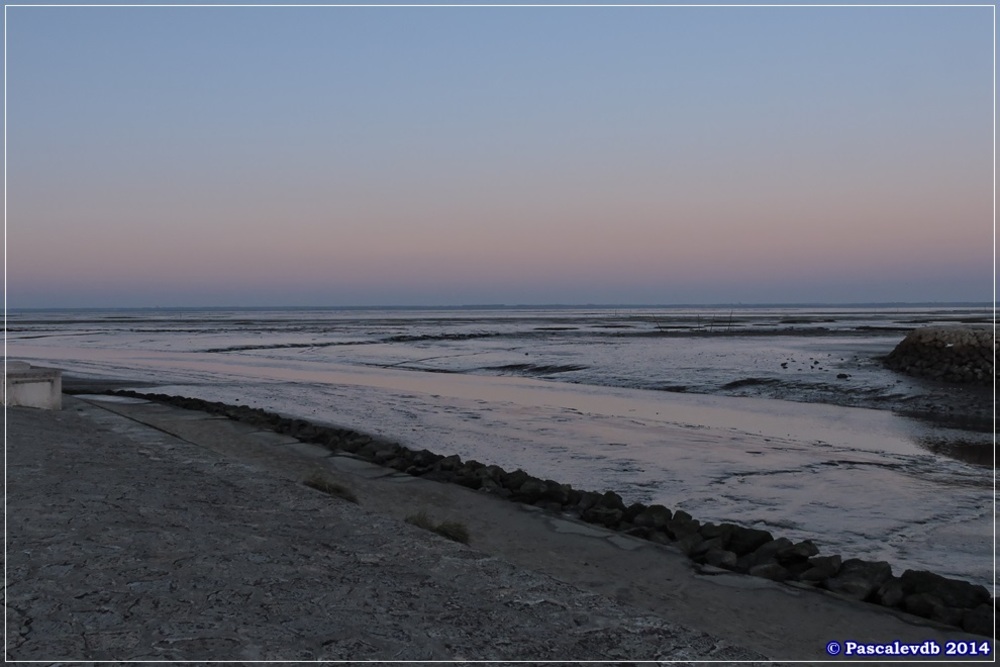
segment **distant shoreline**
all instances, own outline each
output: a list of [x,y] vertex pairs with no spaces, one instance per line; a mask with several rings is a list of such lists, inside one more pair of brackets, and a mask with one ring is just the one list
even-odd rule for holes
[[105,311],[178,312],[182,311],[197,312],[224,310],[257,311],[361,311],[480,310],[564,310],[587,309],[610,310],[637,309],[748,309],[863,308],[995,308],[995,304],[990,302],[970,301],[942,302],[813,302],[791,303],[691,303],[669,304],[469,304],[453,305],[340,305],[256,306],[234,305],[200,306],[71,306],[7,307],[6,313],[35,312],[86,312]]

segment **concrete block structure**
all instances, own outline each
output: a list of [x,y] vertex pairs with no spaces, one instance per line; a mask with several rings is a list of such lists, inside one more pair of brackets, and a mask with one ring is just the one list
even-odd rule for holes
[[4,404],[8,406],[21,406],[60,411],[62,403],[62,387],[61,370],[42,367],[34,367],[24,362],[7,362],[5,368]]

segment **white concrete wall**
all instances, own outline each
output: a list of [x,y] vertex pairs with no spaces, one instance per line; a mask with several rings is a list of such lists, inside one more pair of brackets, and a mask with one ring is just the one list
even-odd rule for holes
[[62,393],[61,370],[29,366],[16,362],[7,364],[7,371],[5,375],[5,386],[4,403],[9,406],[21,406],[55,410],[61,410],[61,397]]

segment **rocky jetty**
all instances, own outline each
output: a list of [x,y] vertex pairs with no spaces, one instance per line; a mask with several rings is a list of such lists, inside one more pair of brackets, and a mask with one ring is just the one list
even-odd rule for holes
[[658,543],[674,545],[699,564],[803,586],[822,589],[850,598],[901,610],[985,636],[993,635],[994,599],[985,587],[923,571],[906,570],[900,577],[894,576],[888,563],[843,558],[838,555],[819,555],[818,547],[809,539],[795,543],[784,537],[775,538],[769,531],[725,523],[701,522],[682,510],[673,510],[661,505],[627,504],[614,491],[582,491],[553,480],[536,478],[522,470],[507,471],[500,467],[423,450],[415,451],[399,444],[346,429],[314,424],[302,419],[286,417],[259,409],[191,398],[112,390],[109,394],[141,398],[220,415],[358,457],[418,477],[458,485],[577,518],[581,520]]
[[955,383],[990,386],[994,381],[994,359],[996,347],[993,331],[983,328],[961,327],[928,327],[914,330],[906,336],[884,360],[888,368],[913,376]]

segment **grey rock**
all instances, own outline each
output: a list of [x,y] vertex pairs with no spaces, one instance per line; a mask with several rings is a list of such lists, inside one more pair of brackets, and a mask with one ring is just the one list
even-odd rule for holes
[[782,549],[775,553],[775,558],[779,563],[786,564],[796,561],[804,561],[818,554],[818,549],[811,540],[804,540],[787,548]]
[[663,505],[655,504],[649,506],[632,520],[635,525],[651,528],[657,530],[661,530],[666,527],[673,517],[671,511]]
[[413,454],[412,461],[415,466],[431,466],[445,457],[441,455],[433,453],[428,450],[424,449]]
[[547,494],[548,488],[547,484],[543,481],[533,477],[528,477],[514,493],[514,498],[522,501],[526,503],[531,504],[541,499]]
[[491,478],[487,478],[480,479],[480,485],[477,489],[482,492],[508,497],[512,495],[510,491],[502,486]]
[[809,558],[807,562],[810,567],[801,573],[798,578],[803,581],[812,581],[816,582],[825,580],[836,575],[842,564],[842,558],[838,555]]
[[637,502],[632,504],[627,507],[623,515],[623,521],[629,522],[635,525],[641,525],[635,523],[635,519],[641,514],[647,510],[646,505]]
[[[776,561],[775,557],[777,553],[785,549],[791,548],[793,544],[789,539],[781,537],[762,544],[756,550],[741,557],[739,564],[741,568],[748,570],[754,566]],[[731,539],[730,544],[730,549],[738,553],[733,547],[734,543]]]
[[504,475],[501,481],[502,485],[512,491],[516,491],[531,475],[520,469],[513,471]]
[[692,518],[689,514],[681,510],[674,513],[673,518],[669,521],[665,527],[667,533],[675,539],[680,539],[686,536],[698,533],[700,523]]
[[585,491],[580,493],[580,499],[577,505],[578,509],[583,512],[595,506],[601,498],[600,494],[588,491]]
[[[449,455],[437,461],[436,466],[439,470],[447,472],[456,470],[458,468],[462,465],[461,458],[457,455]],[[364,449],[358,453],[363,455]]]
[[905,593],[901,579],[897,577],[892,577],[879,588],[876,594],[877,601],[884,606],[891,607],[897,607],[901,605],[906,594]]
[[944,604],[940,599],[930,593],[916,593],[905,597],[901,605],[904,610],[910,613],[950,625],[961,626],[963,619],[964,611]]
[[472,472],[464,468],[455,474],[451,481],[452,483],[466,487],[474,490],[481,488],[486,480]]
[[699,532],[704,539],[720,538],[723,547],[729,549],[730,540],[732,535],[735,530],[740,529],[736,525],[729,523],[715,524],[711,522],[706,522],[701,525]]
[[736,566],[737,559],[736,554],[730,551],[719,548],[712,548],[707,551],[704,556],[704,561],[706,564],[733,570]]
[[[689,555],[696,558],[704,555],[711,550],[720,550],[724,549],[724,540],[720,537],[715,537],[701,541],[691,550]],[[733,565],[735,566],[735,554]]]
[[891,567],[888,563],[883,561],[873,562],[855,559],[844,561],[838,574],[826,581],[823,585],[829,590],[859,600],[865,600],[882,586],[892,576]]
[[773,540],[771,533],[765,530],[754,529],[735,526],[731,533],[729,541],[728,548],[734,552],[739,556],[750,554],[765,544]]
[[384,448],[384,444],[368,439],[369,441],[356,450],[357,455],[361,457],[369,460],[373,459],[376,453]]
[[940,600],[942,604],[951,607],[967,608],[971,609],[990,601],[991,597],[989,592],[985,587],[974,585],[968,582],[944,577],[927,571],[906,570],[900,577],[903,589],[906,594],[928,593]]
[[598,506],[595,506],[587,510],[580,516],[585,522],[599,524],[608,527],[613,527],[620,521],[623,514],[623,510]]
[[992,605],[984,604],[976,607],[975,609],[967,610],[963,615],[961,627],[968,632],[989,637],[995,636],[994,619],[994,610]]
[[659,544],[670,544],[671,540],[664,531],[652,530],[648,535],[646,539],[652,542]]
[[545,495],[550,502],[560,505],[567,504],[571,496],[572,487],[567,484],[561,484],[553,480],[545,480],[545,484],[546,488]]
[[372,457],[373,461],[380,464],[384,464],[398,456],[399,446],[384,446],[384,447],[375,451]]
[[624,514],[626,507],[620,495],[612,491],[606,491],[600,498],[596,504],[602,507],[619,510]]
[[694,532],[687,535],[677,540],[675,545],[685,554],[690,556],[696,547],[702,543],[702,538],[698,533]]

